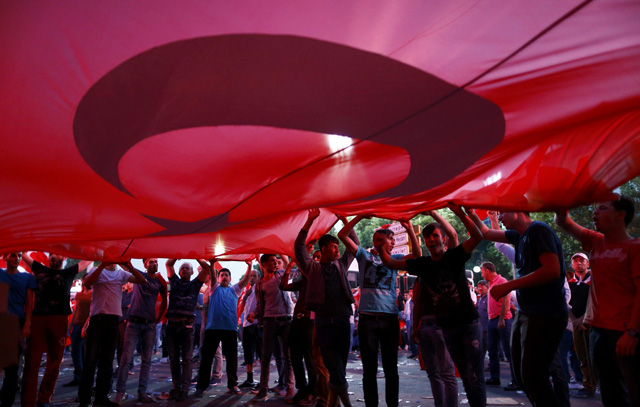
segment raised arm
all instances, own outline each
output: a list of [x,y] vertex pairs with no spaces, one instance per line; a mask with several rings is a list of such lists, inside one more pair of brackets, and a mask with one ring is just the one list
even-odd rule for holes
[[466,209],[469,217],[480,231],[484,239],[495,242],[509,243],[508,242],[505,231],[500,230],[490,229],[481,221],[473,209]]
[[197,277],[201,282],[206,283],[207,281],[216,282],[217,284],[217,280],[218,274],[215,266],[216,258],[209,259],[209,263],[201,259],[195,259],[200,265],[201,267],[198,273]]
[[458,216],[466,228],[468,232],[470,237],[462,243],[463,248],[467,254],[472,252],[475,248],[483,239],[483,235],[475,224],[460,206],[451,202],[448,206],[456,216]]
[[[441,225],[444,230],[447,237],[447,245],[448,249],[454,248],[459,244],[457,232],[450,223],[435,210],[423,212],[424,215],[431,216],[437,223]],[[419,257],[421,255],[415,257]]]
[[32,267],[32,265],[34,261],[29,255],[29,253],[28,251],[24,251],[23,253],[22,251],[22,260],[28,267],[30,270]]
[[160,282],[164,288],[164,290],[159,292],[159,294],[161,297],[161,303],[160,307],[159,312],[156,318],[156,323],[160,323],[167,309],[168,304],[167,297],[167,283],[162,276],[158,273],[157,272],[157,277]]
[[300,266],[300,270],[303,274],[307,273],[310,265],[313,260],[306,249],[306,238],[311,227],[316,218],[321,214],[319,208],[309,209],[307,219],[300,231],[297,237],[294,245],[294,249],[296,260]]
[[555,220],[556,224],[579,241],[580,241],[583,234],[587,229],[579,225],[571,219],[569,215],[567,210],[556,212],[555,216]]
[[245,287],[250,279],[250,275],[252,270],[252,261],[254,260],[246,260],[245,262],[247,265],[247,269],[243,277],[238,283],[238,284],[241,289]]
[[411,253],[404,256],[403,259],[407,259],[416,258],[422,256],[422,252],[420,244],[416,235],[411,221],[400,221],[401,225],[406,229],[408,234],[411,242],[412,249]]
[[120,263],[121,266],[129,271],[132,275],[129,277],[128,281],[135,284],[147,284],[147,281],[143,274],[137,269],[132,265],[130,260],[128,260],[128,261]]
[[350,235],[354,227],[358,222],[365,217],[362,215],[356,215],[352,220],[345,224],[338,234],[338,238],[342,241],[348,251],[355,255],[358,249],[358,245],[351,239]]
[[177,259],[168,259],[165,264],[166,269],[167,273],[167,277],[169,280],[175,275],[175,271],[174,267],[176,262],[177,262]]
[[112,264],[110,263],[101,262],[94,271],[86,276],[83,282],[85,286],[90,287],[97,282],[98,279],[103,270],[106,266]]
[[402,259],[395,260],[391,256],[391,248],[389,243],[385,243],[382,247],[381,252],[380,250],[379,255],[384,265],[391,269],[400,270],[406,270],[406,260]]

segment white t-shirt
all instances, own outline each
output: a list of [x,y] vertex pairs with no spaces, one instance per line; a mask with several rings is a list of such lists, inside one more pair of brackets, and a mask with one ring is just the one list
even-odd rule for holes
[[[122,287],[128,280],[131,274],[116,267],[116,270],[112,271],[105,269],[102,271],[96,282],[92,285],[93,290],[90,311],[91,316],[102,314],[122,316],[121,301],[122,303]],[[90,273],[94,272],[97,268],[93,268]]]

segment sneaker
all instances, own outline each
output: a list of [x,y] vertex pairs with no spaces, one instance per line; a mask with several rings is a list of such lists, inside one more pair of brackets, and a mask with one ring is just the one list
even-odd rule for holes
[[289,389],[285,392],[285,396],[284,401],[289,404],[293,404],[294,402],[293,400],[295,396],[294,393],[293,389]]
[[259,392],[259,385],[255,386],[250,390],[250,393],[254,394],[258,394]]
[[145,403],[155,403],[156,401],[147,394],[148,393],[143,392],[139,392],[138,397],[138,402]]
[[302,391],[298,391],[293,397],[285,397],[284,401],[289,404],[297,404],[307,396],[306,392]]
[[112,401],[117,404],[121,404],[122,401],[125,396],[125,393],[123,392],[117,392]]
[[284,385],[279,384],[269,389],[270,392],[279,393],[286,389]]
[[242,394],[242,393],[238,386],[234,386],[233,388],[228,388],[228,392],[234,394],[238,395]]
[[512,381],[505,387],[502,388],[506,391],[514,391],[521,390],[520,386],[516,384],[516,383]]
[[312,405],[317,402],[318,398],[317,396],[313,395],[307,395],[307,396],[300,400],[298,403],[299,406],[308,406]]
[[196,389],[193,395],[194,395],[195,398],[202,398],[204,394],[204,390],[200,389]]
[[249,401],[253,403],[263,402],[267,400],[268,396],[267,397],[267,392],[263,390],[264,391],[260,391]]
[[174,388],[172,389],[171,389],[168,395],[168,400],[172,400],[170,401],[176,400],[177,397],[180,392],[180,390]]
[[73,380],[69,382],[62,385],[62,387],[74,387],[79,386],[81,382],[79,380],[73,379]]
[[418,357],[419,356],[415,354],[411,354],[407,356],[407,359],[413,359]]
[[256,385],[253,382],[245,381],[238,386],[240,388],[252,388]]
[[580,383],[574,382],[573,383],[569,383],[568,388],[571,390],[578,390],[583,389],[583,387]]
[[160,359],[159,362],[159,363],[163,363],[164,364],[169,363],[169,359],[166,357],[164,357]]
[[214,386],[216,386],[222,383],[222,380],[220,378],[214,379],[216,378],[212,379],[211,378],[210,384]]
[[575,397],[580,398],[588,398],[593,397],[595,396],[595,392],[591,390],[583,388],[571,394]]
[[499,387],[501,384],[499,379],[487,379],[485,382],[486,386]]

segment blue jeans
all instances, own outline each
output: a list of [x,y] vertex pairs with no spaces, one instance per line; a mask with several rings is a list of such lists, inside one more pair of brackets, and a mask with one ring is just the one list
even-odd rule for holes
[[346,389],[348,386],[346,380],[346,368],[351,340],[349,336],[350,330],[349,316],[332,318],[315,318],[317,339],[321,352],[324,363],[329,373],[329,383],[332,388],[336,390]]
[[71,352],[74,369],[74,380],[80,382],[82,378],[83,365],[84,347],[84,341],[81,335],[82,327],[83,326],[79,325],[73,324],[70,336],[71,346]]
[[474,323],[453,327],[442,328],[443,334],[447,348],[455,365],[457,366],[471,407],[482,407],[486,406],[486,391],[484,375],[484,362],[482,342],[482,332],[477,320]]
[[592,327],[590,339],[590,343],[594,367],[600,383],[602,402],[605,407],[613,407],[640,406],[640,344],[636,349],[635,355],[630,357],[621,357],[616,354],[616,348],[617,342],[624,332]]
[[260,381],[260,390],[264,391],[268,390],[269,384],[270,363],[274,350],[275,342],[280,338],[281,348],[284,361],[282,372],[284,376],[285,384],[287,389],[293,389],[293,371],[291,367],[291,362],[289,348],[290,320],[275,320],[264,318],[263,323],[262,353]]
[[388,407],[398,406],[399,386],[398,363],[398,351],[399,323],[397,314],[375,315],[360,314],[359,326],[360,346],[363,369],[363,388],[366,407],[378,407],[377,373],[378,363],[378,348],[380,350],[385,378],[385,399]]
[[438,407],[458,407],[458,386],[453,363],[445,344],[443,334],[441,328],[437,326],[435,316],[423,316],[420,322],[419,334],[420,340],[419,346],[422,358],[430,383],[435,406]]
[[509,359],[511,374],[511,380],[515,381],[513,370],[511,363],[510,339],[512,323],[511,319],[504,320],[505,324],[505,327],[501,329],[498,328],[499,317],[489,320],[487,336],[487,343],[489,355],[489,362],[490,378],[493,380],[500,379],[499,350],[499,346],[501,343],[505,356]]
[[138,393],[146,393],[150,370],[151,358],[156,337],[156,326],[155,321],[147,324],[128,322],[124,336],[122,353],[120,363],[121,368],[118,369],[118,379],[116,387],[117,392],[124,393],[126,389],[126,384],[128,376],[128,369],[124,367],[131,365],[133,359],[135,350],[139,340],[141,345],[141,362],[138,389]]
[[173,322],[169,321],[166,326],[165,346],[167,347],[169,355],[173,386],[174,389],[188,391],[191,382],[192,370],[193,339],[194,331],[193,325],[188,325],[183,322]]

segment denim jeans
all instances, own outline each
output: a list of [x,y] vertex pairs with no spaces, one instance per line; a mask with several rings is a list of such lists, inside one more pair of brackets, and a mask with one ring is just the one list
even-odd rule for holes
[[[290,341],[289,339],[291,363],[295,379],[296,388],[304,394],[316,394],[317,374],[313,357],[313,350],[312,346],[313,336],[314,321],[307,317],[305,318],[294,318],[291,324],[290,337]],[[305,375],[305,365],[308,378]]]
[[231,389],[238,385],[237,368],[237,331],[226,330],[206,329],[204,336],[204,341],[200,352],[201,356],[196,388],[203,391],[207,389],[209,385],[211,368],[217,349],[222,345],[222,352],[226,359],[227,387]]
[[501,329],[498,328],[499,317],[489,320],[488,327],[487,337],[489,356],[489,361],[490,379],[500,379],[499,350],[499,345],[501,344],[505,356],[509,359],[511,375],[511,380],[515,381],[513,370],[511,363],[510,342],[511,329],[513,320],[509,319],[504,320],[505,324],[505,327]]
[[141,363],[139,376],[138,393],[146,393],[150,370],[151,358],[156,337],[156,326],[155,321],[147,324],[129,322],[126,327],[123,342],[122,354],[120,362],[121,368],[118,369],[118,379],[116,387],[117,392],[125,393],[126,387],[126,383],[129,375],[126,367],[132,363],[136,347],[139,341],[141,345]]
[[423,316],[420,322],[419,334],[420,341],[419,345],[422,358],[430,383],[435,406],[438,407],[458,407],[458,384],[455,374],[455,369],[449,353],[446,346],[441,328],[436,325],[436,316]]
[[82,378],[78,393],[80,404],[91,403],[92,390],[94,382],[94,377],[97,367],[97,376],[95,382],[95,396],[96,400],[104,401],[108,399],[108,394],[111,386],[111,382],[113,371],[113,361],[119,336],[119,316],[115,315],[99,314],[90,317],[89,325],[85,342],[86,346],[86,354],[84,362]]
[[442,330],[446,345],[451,357],[459,372],[471,407],[482,407],[486,406],[486,391],[484,375],[484,362],[482,342],[482,332],[477,320],[470,324],[452,327],[443,328]]
[[173,388],[177,390],[188,390],[191,383],[192,370],[193,338],[194,332],[193,325],[182,322],[176,322],[168,321],[166,328],[165,346],[167,347],[170,363],[171,372],[172,376]]
[[332,318],[316,318],[316,332],[319,345],[324,363],[329,373],[329,385],[335,389],[338,388],[344,388],[347,386],[346,377],[346,368],[350,345],[351,341],[349,336],[350,330],[349,316]]
[[82,327],[83,326],[79,325],[73,324],[70,336],[71,346],[71,350],[72,360],[74,368],[74,381],[80,382],[82,378],[83,365],[84,351],[84,340],[81,335]]
[[555,407],[559,405],[556,396],[549,380],[550,374],[550,367],[557,352],[563,332],[567,325],[567,316],[561,317],[553,317],[538,315],[528,315],[518,312],[513,323],[511,342],[511,349],[513,369],[518,383],[522,388],[534,407]]
[[624,332],[593,327],[591,331],[590,342],[593,358],[594,367],[600,383],[602,402],[605,407],[613,407],[640,406],[640,345],[636,348],[635,355],[630,357],[621,357],[616,354],[617,342]]
[[366,407],[378,407],[377,373],[378,363],[378,348],[380,350],[385,378],[385,399],[388,407],[397,407],[399,394],[398,355],[399,322],[397,314],[372,315],[360,314],[359,326],[360,346],[363,369],[363,388]]
[[263,324],[262,352],[260,382],[260,391],[266,391],[269,386],[269,374],[271,357],[274,351],[274,343],[279,338],[281,339],[284,361],[283,372],[286,383],[286,389],[293,389],[293,374],[291,365],[289,349],[290,321],[286,320],[278,321],[265,319]]

